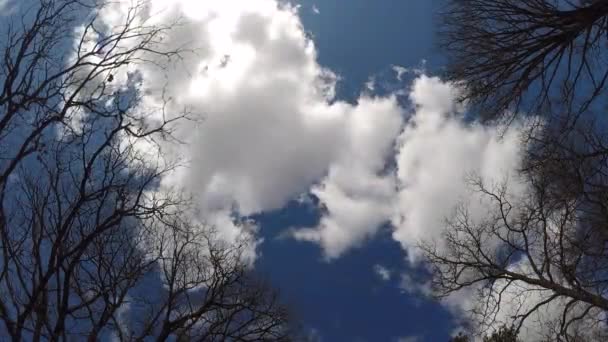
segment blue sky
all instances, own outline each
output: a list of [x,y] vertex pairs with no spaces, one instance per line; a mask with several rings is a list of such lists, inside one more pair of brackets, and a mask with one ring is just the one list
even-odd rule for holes
[[[441,56],[434,40],[437,11],[441,1],[437,0],[412,0],[402,1],[380,0],[376,1],[362,0],[329,0],[323,1],[301,0],[296,3],[301,4],[300,16],[307,31],[311,32],[319,53],[319,62],[340,74],[343,78],[343,83],[339,87],[342,91],[339,95],[350,98],[356,96],[370,76],[383,73],[393,65],[399,65],[407,67],[419,67],[424,60],[428,69],[434,71],[441,67]],[[318,9],[319,13],[313,11],[313,6]]]
[[[153,22],[170,23],[182,18],[184,24],[167,32],[162,45],[168,49],[186,47],[194,49],[162,70],[147,62],[113,70],[113,87],[128,86],[129,76],[137,72],[143,109],[160,107],[159,98],[172,100],[162,104],[164,114],[170,117],[187,109],[194,121],[177,121],[171,132],[178,141],[159,141],[157,146],[168,160],[181,160],[184,166],[161,175],[156,192],[181,190],[194,201],[190,219],[217,228],[219,238],[229,243],[247,241],[243,258],[275,286],[306,329],[320,341],[446,341],[460,324],[457,320],[476,298],[459,294],[442,303],[431,300],[424,259],[417,243],[441,241],[445,220],[460,201],[469,199],[464,176],[473,172],[492,182],[519,163],[517,134],[498,135],[498,128],[465,124],[462,108],[456,103],[457,89],[439,78],[443,61],[434,37],[439,1],[348,0],[300,1],[298,10],[277,0],[228,0],[204,2],[196,0],[149,0],[150,10],[140,14],[154,13]],[[130,0],[120,0],[100,10],[97,19],[110,28],[119,25],[127,16]]]
[[[447,341],[455,326],[448,312],[438,303],[402,291],[400,273],[417,271],[409,269],[402,250],[395,241],[390,238],[388,227],[363,247],[354,250],[334,261],[328,262],[323,259],[319,248],[313,245],[287,239],[276,239],[284,228],[299,225],[315,225],[319,215],[309,206],[303,206],[294,200],[287,208],[258,217],[266,241],[261,248],[261,256],[256,266],[262,274],[272,280],[273,284],[279,288],[283,297],[308,329],[313,329],[323,341],[398,341],[398,337],[417,336],[422,341]],[[374,272],[374,265],[382,265],[391,271],[392,277],[387,282]]]

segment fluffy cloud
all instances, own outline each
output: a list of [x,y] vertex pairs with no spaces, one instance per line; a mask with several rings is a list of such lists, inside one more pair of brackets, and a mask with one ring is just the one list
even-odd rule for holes
[[[421,242],[433,242],[442,249],[442,233],[446,226],[444,219],[452,216],[456,207],[461,203],[467,206],[470,221],[481,220],[496,209],[495,203],[489,203],[489,199],[472,190],[468,180],[473,177],[490,187],[506,185],[506,196],[513,203],[524,203],[528,194],[527,183],[520,178],[517,171],[521,164],[522,148],[521,132],[527,126],[525,122],[514,123],[508,129],[499,125],[484,125],[466,122],[456,105],[454,88],[438,79],[422,75],[414,81],[409,96],[416,109],[398,139],[396,176],[399,188],[392,223],[394,231],[392,237],[402,245],[412,263],[421,265],[417,245]],[[518,317],[554,295],[553,291],[519,282],[508,283],[502,280],[493,285],[499,289],[506,287],[505,291],[490,293],[485,289],[473,286],[465,288],[445,298],[443,304],[458,317],[467,317],[462,313],[483,309],[484,302],[497,303],[501,295],[500,304],[490,309],[496,310],[489,321],[481,323],[486,331],[511,323],[514,317]],[[523,340],[541,340],[550,334],[551,329],[559,329],[555,324],[559,321],[568,300],[559,298],[539,307],[523,324],[520,336]],[[429,284],[405,273],[401,279],[401,288],[408,293],[427,297],[433,294]],[[590,319],[581,320],[573,326],[588,339],[598,332],[597,322],[601,321],[602,314],[598,311],[590,313]],[[513,271],[535,277],[532,268],[523,257],[519,262],[509,266]],[[582,313],[586,306],[577,304],[571,306],[568,314],[573,317]],[[487,250],[493,250],[492,241],[488,241]]]
[[[203,209],[210,211],[234,207],[243,215],[279,208],[296,195],[306,191],[323,177],[337,160],[349,159],[343,156],[361,145],[358,134],[376,149],[384,148],[383,142],[376,142],[376,129],[371,123],[399,126],[400,112],[394,99],[362,99],[357,106],[338,101],[331,103],[336,76],[317,65],[314,44],[305,36],[295,8],[279,5],[273,0],[249,1],[246,6],[228,1],[205,3],[184,0],[175,2],[186,16],[195,15],[168,40],[174,44],[189,41],[194,37],[201,47],[194,58],[188,59],[179,65],[180,72],[170,72],[167,95],[175,99],[174,106],[185,106],[195,113],[201,114],[203,121],[197,125],[186,124],[180,127],[177,134],[186,144],[177,152],[186,157],[190,166],[173,175],[167,182],[180,184],[195,192]],[[145,78],[149,87],[160,82],[160,73],[148,72]],[[372,157],[383,152],[369,149],[361,152]]]
[[[399,106],[396,96],[406,93],[402,89],[386,97],[362,95],[354,105],[333,99],[337,76],[319,65],[314,44],[306,36],[295,7],[268,0],[202,2],[193,0],[151,0],[141,16],[152,23],[163,25],[180,22],[164,39],[164,48],[192,47],[194,51],[166,70],[147,65],[129,66],[129,73],[140,72],[145,96],[142,107],[157,106],[169,99],[165,112],[169,115],[187,108],[194,118],[175,127],[175,135],[183,144],[162,146],[171,158],[186,160],[187,164],[163,179],[162,186],[182,188],[192,192],[202,218],[224,230],[226,239],[234,239],[241,230],[256,231],[234,218],[279,208],[300,194],[310,192],[318,198],[323,214],[318,226],[294,230],[291,236],[320,244],[327,259],[335,258],[373,236],[383,224],[390,222],[394,229],[393,237],[402,244],[412,260],[416,259],[415,244],[420,240],[437,238],[442,228],[442,220],[467,193],[464,178],[467,173],[474,172],[489,180],[517,167],[519,143],[513,129],[499,140],[497,128],[465,123],[455,104],[453,87],[439,80],[419,74],[408,93],[414,108],[409,113]],[[101,11],[100,15],[110,27],[126,19],[130,2],[114,2]],[[124,83],[129,77],[115,74],[116,84]],[[396,67],[397,77],[401,80],[406,69]],[[396,158],[396,167],[388,162]]]
[[414,81],[409,97],[415,106],[415,112],[398,139],[397,169],[396,174],[400,189],[397,197],[396,210],[392,220],[394,228],[393,236],[409,253],[410,261],[416,261],[418,253],[415,247],[420,241],[439,240],[442,230],[445,226],[445,218],[451,216],[455,207],[461,202],[470,202],[473,206],[473,215],[480,215],[488,211],[480,204],[475,202],[467,184],[467,177],[475,175],[487,183],[500,182],[507,177],[513,176],[520,162],[520,137],[517,124],[505,131],[502,127],[484,126],[474,123],[466,123],[455,104],[456,93],[453,87],[436,78],[422,75]]
[[[143,106],[158,107],[163,100],[171,99],[165,111],[169,115],[187,108],[195,120],[176,126],[174,135],[184,144],[163,146],[164,152],[174,159],[184,159],[188,165],[163,178],[162,186],[183,188],[192,192],[202,216],[224,224],[230,215],[244,216],[281,207],[290,199],[310,191],[318,197],[328,212],[319,227],[296,232],[295,237],[316,241],[323,245],[329,257],[336,257],[349,248],[361,243],[391,217],[392,200],[396,194],[394,176],[381,174],[402,125],[403,111],[393,96],[379,98],[364,95],[355,105],[333,99],[337,76],[319,65],[314,44],[306,37],[295,7],[268,0],[202,2],[193,0],[152,0],[142,15],[149,16],[152,23],[167,25],[184,18],[164,39],[164,48],[193,47],[194,53],[185,53],[182,60],[166,70],[149,65],[129,67],[141,74],[145,95]],[[103,10],[102,15],[110,26],[125,19],[129,1],[115,3]]]
[[363,243],[366,239],[375,234],[381,225],[389,219],[395,194],[395,179],[389,174],[383,174],[387,159],[391,154],[394,141],[400,129],[403,115],[394,98],[386,99],[378,99],[362,98],[353,112],[348,127],[348,141],[341,150],[339,156],[330,166],[328,174],[319,185],[313,187],[312,193],[318,197],[320,203],[325,209],[325,214],[317,227],[295,230],[292,235],[297,239],[318,242],[323,248],[325,255],[328,259],[338,257],[347,250]]
[[[488,210],[481,204],[475,202],[467,184],[467,177],[474,174],[486,182],[500,182],[514,174],[520,162],[519,125],[514,125],[506,132],[503,127],[489,126],[465,122],[461,111],[456,104],[456,89],[438,78],[421,74],[414,80],[408,95],[413,107],[412,112],[399,115],[398,109],[391,109],[384,98],[386,109],[376,112],[374,121],[365,134],[352,134],[351,145],[331,166],[329,173],[312,191],[326,210],[318,227],[296,230],[293,234],[297,239],[319,242],[328,260],[337,257],[351,248],[359,246],[376,233],[381,225],[390,221],[393,227],[393,238],[400,243],[412,262],[418,261],[419,253],[416,247],[419,242],[435,240],[439,243],[445,221],[460,202],[472,202],[475,213],[480,216]],[[360,119],[360,126],[369,125],[366,120],[371,111],[365,99],[358,104],[361,114],[352,116]],[[387,168],[386,161],[396,157],[396,168]],[[409,117],[405,124],[400,123],[402,117]],[[406,71],[398,70],[399,78]],[[515,183],[513,191],[520,191]]]

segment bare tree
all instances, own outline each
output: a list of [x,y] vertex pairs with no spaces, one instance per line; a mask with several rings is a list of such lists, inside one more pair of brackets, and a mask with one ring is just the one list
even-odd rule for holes
[[[511,327],[503,326],[490,334],[488,334],[483,337],[483,342],[518,342],[519,340],[517,336],[517,332]],[[449,342],[468,342],[472,340],[470,336],[461,332],[452,338]]]
[[525,167],[518,175],[526,190],[519,194],[508,187],[516,181],[488,184],[478,177],[472,177],[470,184],[479,197],[485,211],[472,211],[470,205],[463,203],[448,221],[442,246],[429,243],[422,245],[434,272],[433,285],[439,298],[465,289],[477,291],[479,303],[470,311],[482,328],[503,324],[513,325],[517,332],[526,322],[535,324],[550,335],[547,340],[585,340],[606,338],[605,314],[608,309],[608,254],[606,249],[608,240],[608,166],[605,153],[596,153],[607,141],[604,132],[593,130],[591,122],[585,129],[569,131],[569,140],[549,139],[550,130],[543,131],[542,147],[532,148]]
[[[168,50],[161,41],[177,22],[164,26],[149,23],[146,1],[134,1],[122,24],[108,28],[97,18],[100,8],[113,2],[78,0],[39,0],[3,23],[0,70],[0,322],[0,335],[14,340],[96,340],[114,338],[124,341],[174,338],[178,340],[234,341],[287,340],[290,333],[287,310],[279,303],[275,292],[252,275],[242,255],[247,239],[233,245],[222,241],[214,229],[194,220],[188,200],[175,191],[160,190],[160,178],[177,167],[177,162],[165,159],[158,143],[170,139],[174,122],[188,119],[188,112],[166,113],[168,99],[158,108],[141,108],[141,75],[126,66],[140,63],[169,63],[186,51],[180,49]],[[124,82],[117,86],[118,78],[124,76]]]
[[439,35],[449,59],[447,73],[449,79],[462,85],[464,90],[462,99],[472,104],[480,105],[483,119],[493,119],[499,117],[509,108],[511,114],[519,114],[521,110],[538,114],[555,111],[553,106],[557,105],[574,118],[588,110],[596,99],[602,99],[608,76],[608,58],[605,51],[608,31],[608,2],[604,0],[567,1],[555,0],[450,0],[442,15],[443,21]]
[[[472,315],[485,327],[501,323],[514,327],[517,333],[525,323],[541,325],[549,340],[575,341],[606,338],[606,312],[608,308],[607,278],[608,256],[606,245],[608,229],[608,143],[603,112],[606,104],[604,95],[608,73],[606,49],[608,29],[608,2],[603,0],[577,1],[545,0],[451,0],[442,16],[444,20],[440,38],[450,58],[447,70],[448,78],[463,88],[462,100],[478,108],[483,119],[512,119],[521,114],[543,115],[543,119],[524,133],[524,164],[509,181],[492,185],[475,176],[471,179],[470,186],[484,204],[485,213],[472,209],[473,203],[462,203],[446,224],[444,246],[428,244],[422,245],[435,272],[433,285],[440,297],[464,290],[477,290],[479,303],[472,308]],[[520,183],[520,190],[513,190],[513,183]]]

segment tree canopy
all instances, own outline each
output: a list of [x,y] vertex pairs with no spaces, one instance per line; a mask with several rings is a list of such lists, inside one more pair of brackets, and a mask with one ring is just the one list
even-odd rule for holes
[[484,209],[484,215],[473,215],[470,208],[473,203],[462,203],[449,219],[444,232],[445,248],[427,243],[422,246],[434,270],[434,287],[441,298],[465,289],[476,291],[480,303],[471,310],[472,317],[484,327],[495,327],[499,322],[513,327],[515,335],[526,325],[533,326],[549,340],[605,340],[605,313],[608,309],[607,251],[608,223],[608,145],[605,115],[605,85],[608,74],[607,51],[608,1],[498,0],[451,0],[443,15],[444,23],[441,39],[450,59],[446,74],[462,91],[462,100],[476,108],[481,118],[509,122],[532,116],[538,118],[522,133],[523,159],[521,168],[500,182],[490,183],[473,174],[467,181]]
[[168,63],[177,62],[187,50],[167,48],[162,38],[180,22],[165,26],[153,24],[144,2],[133,2],[125,17],[112,26],[100,20],[100,12],[113,2],[77,0],[41,0],[1,23],[0,105],[0,334],[16,341],[117,339],[121,341],[157,339],[216,341],[228,339],[246,341],[271,340],[281,341],[290,339],[289,311],[278,300],[277,293],[253,274],[243,254],[247,239],[226,242],[218,233],[218,227],[211,227],[195,219],[188,197],[178,189],[160,189],[159,182],[161,176],[177,167],[178,162],[165,158],[158,142],[172,142],[172,124],[189,118],[188,112],[165,113],[166,98],[157,106],[141,106],[140,74],[126,67],[135,64],[153,64],[160,69]]

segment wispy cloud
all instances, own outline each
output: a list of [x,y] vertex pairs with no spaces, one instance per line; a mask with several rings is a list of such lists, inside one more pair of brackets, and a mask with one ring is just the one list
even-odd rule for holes
[[17,4],[13,1],[15,0],[0,0],[0,17],[4,16],[8,16],[14,14],[17,10]]
[[382,265],[378,264],[377,264],[373,266],[373,270],[376,275],[382,280],[384,281],[388,281],[391,279],[392,273],[389,269]]
[[422,337],[418,336],[404,336],[406,337],[401,337],[397,338],[396,342],[420,342],[422,341]]

